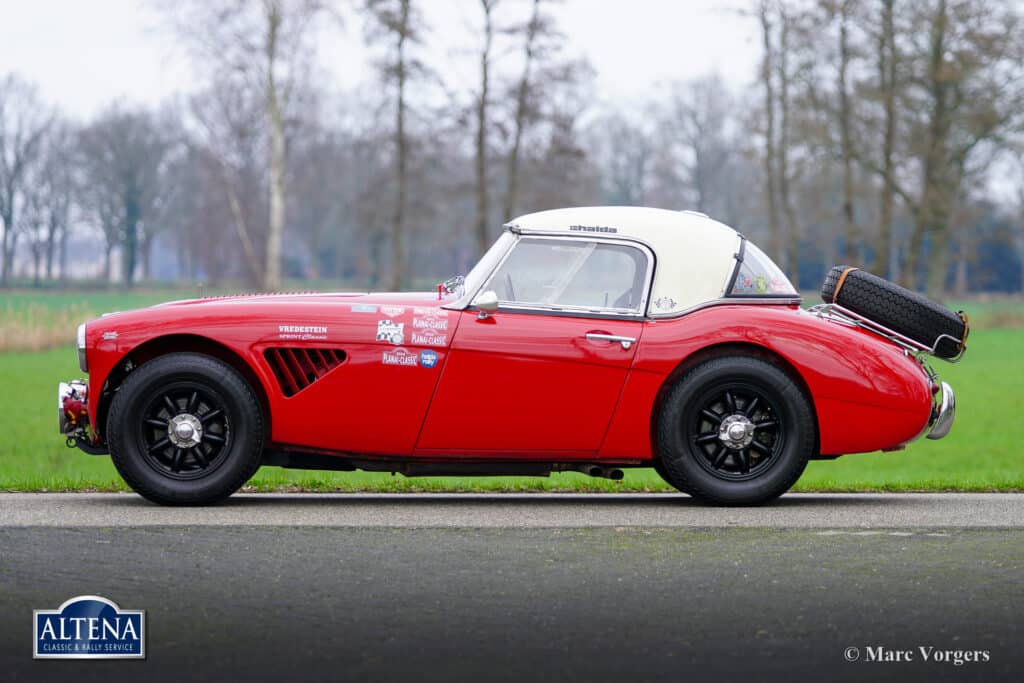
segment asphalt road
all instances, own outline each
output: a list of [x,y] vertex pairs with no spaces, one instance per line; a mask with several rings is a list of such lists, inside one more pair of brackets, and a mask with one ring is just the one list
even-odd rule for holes
[[884,528],[969,527],[1024,528],[1024,494],[788,494],[769,506],[750,508],[719,508],[702,505],[683,494],[243,494],[234,496],[223,505],[205,508],[166,508],[151,504],[133,493],[114,494],[0,494],[0,526],[46,526],[263,525],[408,528],[437,527],[512,528],[570,528],[630,526],[657,527]]
[[[703,508],[680,496],[243,496],[217,508],[166,511],[127,495],[0,495],[0,680],[271,680],[666,680],[1020,680],[1024,667],[1023,631],[1024,495],[788,496],[777,506],[747,510]],[[31,613],[80,594],[100,594],[127,608],[147,610],[147,661],[33,661],[30,656]],[[925,661],[921,646],[932,652],[986,652],[983,662]],[[877,649],[911,651],[910,662],[867,662]],[[848,648],[857,648],[857,661],[847,662]]]

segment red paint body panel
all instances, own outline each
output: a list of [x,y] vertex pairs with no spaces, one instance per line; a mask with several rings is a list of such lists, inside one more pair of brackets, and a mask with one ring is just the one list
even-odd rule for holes
[[[87,328],[91,384],[101,386],[112,369],[138,346],[162,336],[183,334],[199,336],[217,342],[239,356],[259,379],[270,406],[273,443],[336,451],[410,455],[446,357],[446,350],[458,321],[458,314],[440,309],[436,293],[401,295],[278,295],[229,298],[169,304],[114,315],[91,322]],[[263,354],[268,347],[304,347],[342,349],[348,354],[344,363],[291,398],[284,396]],[[400,348],[418,361],[419,352],[429,349],[438,355],[433,368],[384,365],[384,353],[395,354]],[[421,342],[398,345],[376,340],[378,322],[384,318],[404,325],[406,342]],[[327,327],[324,334],[283,331],[281,329]],[[98,401],[90,401],[90,421],[96,425]],[[116,340],[103,341],[103,334],[117,332]],[[431,321],[429,326],[413,327],[419,321]]]
[[[899,445],[916,437],[927,424],[932,404],[929,382],[921,367],[895,345],[862,330],[827,321],[791,306],[733,305],[711,307],[677,319],[648,323],[633,369],[666,376],[685,358],[707,346],[729,343],[751,344],[770,350],[783,358],[798,372],[806,384],[818,414],[821,452],[827,454],[866,452]],[[631,426],[635,433],[650,429],[648,424]]]
[[617,342],[587,340],[586,333],[610,334],[639,340],[644,327],[642,322],[502,312],[481,321],[472,310],[461,313],[461,321],[435,397],[418,443],[418,449],[487,453],[570,452],[592,458],[601,445],[637,348],[635,343],[627,349]]
[[[100,389],[113,369],[142,344],[158,343],[162,352],[176,349],[159,338],[181,334],[210,340],[236,355],[258,381],[270,410],[271,443],[334,452],[421,458],[646,460],[652,458],[651,422],[658,391],[686,358],[710,346],[741,343],[762,347],[784,359],[806,384],[818,413],[821,453],[840,454],[894,447],[915,437],[927,423],[933,403],[924,371],[894,345],[868,333],[825,320],[784,305],[716,305],[676,319],[641,322],[500,311],[485,321],[471,311],[444,311],[436,293],[359,295],[337,294],[251,296],[176,303],[112,315],[90,322],[86,330],[91,385],[88,417],[102,438],[105,425],[97,423]],[[269,346],[343,349],[347,360],[311,385],[288,399],[263,355]],[[403,325],[401,344],[376,339],[380,320]],[[618,343],[586,340],[587,331],[636,338],[627,350]]]

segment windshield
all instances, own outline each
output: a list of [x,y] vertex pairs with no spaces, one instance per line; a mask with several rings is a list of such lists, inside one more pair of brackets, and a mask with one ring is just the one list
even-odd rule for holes
[[495,292],[500,302],[530,306],[585,308],[589,310],[609,310],[639,312],[647,273],[647,258],[634,246],[576,239],[538,238],[521,238],[510,254],[484,287]]

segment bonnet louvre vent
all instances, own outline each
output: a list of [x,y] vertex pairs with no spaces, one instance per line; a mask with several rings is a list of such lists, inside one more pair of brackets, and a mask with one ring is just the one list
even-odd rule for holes
[[285,396],[290,397],[300,392],[327,374],[346,360],[346,352],[336,349],[292,348],[282,347],[280,348],[270,348],[265,351],[265,358],[273,371]]

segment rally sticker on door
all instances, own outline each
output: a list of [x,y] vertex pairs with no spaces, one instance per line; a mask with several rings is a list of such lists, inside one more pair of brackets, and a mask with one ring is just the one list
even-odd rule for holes
[[418,365],[418,359],[417,355],[403,348],[399,348],[391,351],[384,351],[382,357],[382,364],[386,365],[403,366],[409,366],[414,367]]
[[389,319],[385,319],[378,322],[376,337],[376,341],[384,341],[397,346],[404,343],[404,323],[397,323]]

